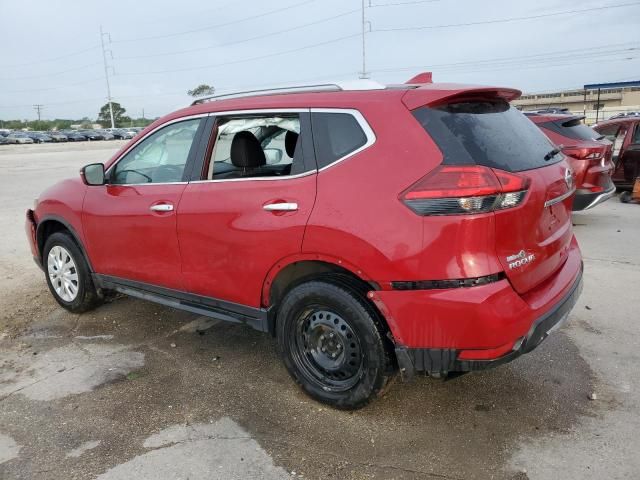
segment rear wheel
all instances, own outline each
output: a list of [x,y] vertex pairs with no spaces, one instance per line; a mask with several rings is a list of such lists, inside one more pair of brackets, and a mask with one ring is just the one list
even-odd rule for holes
[[293,378],[313,398],[338,408],[353,409],[362,407],[382,391],[394,373],[393,362],[384,340],[381,327],[372,308],[354,290],[324,281],[310,281],[293,288],[285,297],[279,310],[277,331],[278,343],[285,365]]
[[80,313],[92,309],[101,302],[92,280],[89,268],[78,246],[69,234],[61,232],[53,233],[47,240],[43,252],[43,263],[47,284],[56,301],[64,308],[75,313]]

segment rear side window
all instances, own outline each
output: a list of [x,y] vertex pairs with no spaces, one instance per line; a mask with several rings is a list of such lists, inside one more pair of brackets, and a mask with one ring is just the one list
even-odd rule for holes
[[459,102],[449,104],[434,108],[423,107],[413,111],[414,116],[436,143],[444,156],[443,163],[450,165],[479,165],[511,172],[515,172],[539,168],[560,161],[562,157],[557,155],[545,162],[545,157],[554,147],[538,127],[520,112],[505,101],[496,99]]
[[361,126],[353,115],[348,113],[321,113],[317,112],[312,114],[312,125],[317,164],[318,168],[322,168],[356,151],[367,143],[367,137]]
[[577,140],[584,140],[588,141],[601,139],[603,136],[588,126],[583,123],[581,117],[574,118],[566,120],[558,120],[542,123],[540,125],[565,137]]

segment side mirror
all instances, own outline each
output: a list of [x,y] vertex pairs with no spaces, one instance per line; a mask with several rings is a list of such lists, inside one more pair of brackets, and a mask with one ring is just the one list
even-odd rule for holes
[[84,166],[80,171],[80,173],[84,183],[91,186],[104,185],[106,182],[105,175],[104,164],[100,163],[95,163]]

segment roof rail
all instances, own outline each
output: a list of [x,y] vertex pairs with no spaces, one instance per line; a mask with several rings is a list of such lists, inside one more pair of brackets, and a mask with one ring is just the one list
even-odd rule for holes
[[351,81],[336,82],[324,84],[298,85],[235,92],[224,94],[214,95],[196,99],[191,105],[196,105],[218,100],[268,95],[274,95],[296,93],[327,92],[336,91],[378,90],[385,89],[385,86],[377,82],[370,80],[355,80]]

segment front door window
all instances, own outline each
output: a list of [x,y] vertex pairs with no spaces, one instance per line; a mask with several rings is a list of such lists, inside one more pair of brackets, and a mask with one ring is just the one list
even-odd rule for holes
[[124,156],[110,172],[109,183],[119,185],[125,184],[172,183],[183,181],[185,168],[201,119],[197,118],[170,124],[147,137]]

